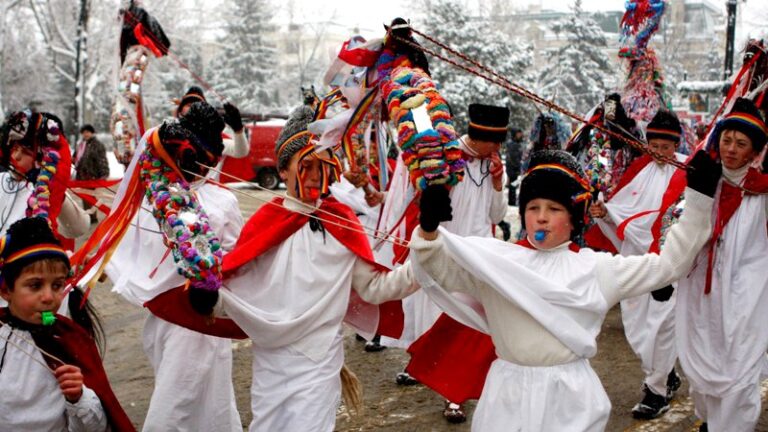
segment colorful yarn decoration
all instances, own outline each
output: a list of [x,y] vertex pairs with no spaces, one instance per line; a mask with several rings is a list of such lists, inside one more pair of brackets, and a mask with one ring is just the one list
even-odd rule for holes
[[671,227],[678,222],[683,213],[684,205],[684,195],[681,195],[676,202],[676,203],[670,206],[662,217],[661,230],[661,235],[659,241],[659,248],[663,247],[668,232]]
[[664,80],[660,64],[654,50],[647,46],[653,34],[657,31],[666,6],[665,0],[638,0],[626,2],[626,11],[621,22],[621,30],[619,58],[627,61],[627,77],[622,98],[622,102],[629,116],[637,121],[650,122],[655,114],[664,102]]
[[610,141],[601,131],[593,128],[590,132],[590,138],[585,167],[585,173],[595,193],[602,192],[605,197],[609,196],[611,191],[613,182],[612,171],[612,163],[613,159],[611,154]]
[[221,273],[222,253],[220,242],[211,228],[206,214],[189,188],[189,183],[185,180],[171,167],[164,163],[156,156],[152,145],[148,145],[146,149],[139,157],[140,177],[145,187],[147,200],[153,205],[153,215],[161,228],[166,245],[170,248],[179,273],[190,281],[191,287],[213,291],[220,289],[222,277]]
[[51,200],[51,182],[57,171],[57,166],[61,158],[59,152],[55,149],[51,147],[45,147],[41,164],[40,171],[35,182],[32,194],[28,197],[26,215],[28,217],[42,217],[49,220]]
[[[433,81],[423,70],[414,66],[406,55],[397,55],[389,48],[385,48],[381,55],[377,64],[378,75],[380,79],[381,96],[386,105],[389,118],[396,126],[399,146],[402,150],[403,161],[408,168],[411,182],[416,188],[423,190],[429,185],[443,184],[453,186],[462,180],[465,166],[450,112],[446,102],[437,90]],[[425,104],[433,128],[427,131],[417,132],[411,110],[420,106]]]

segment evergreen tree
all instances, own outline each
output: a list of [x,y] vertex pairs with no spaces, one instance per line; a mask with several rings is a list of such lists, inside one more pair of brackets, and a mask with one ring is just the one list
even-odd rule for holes
[[540,73],[538,86],[541,95],[549,99],[555,98],[556,103],[576,112],[583,113],[602,100],[606,91],[606,79],[612,71],[609,59],[602,50],[608,45],[603,32],[596,22],[582,10],[581,0],[575,0],[571,15],[553,25],[552,30],[559,36],[564,35],[568,43],[551,53],[550,60]]
[[224,48],[209,66],[213,84],[217,91],[226,96],[243,111],[256,111],[277,106],[277,90],[275,85],[277,70],[277,51],[274,45],[270,43],[270,35],[274,30],[274,26],[271,22],[272,10],[267,0],[233,0],[231,18],[226,28],[227,33],[221,42]]
[[[437,0],[429,3],[425,21],[420,27],[428,30],[429,35],[482,64],[497,72],[511,81],[529,89],[534,79],[528,70],[532,64],[532,47],[503,37],[499,37],[499,33],[489,29],[489,24],[482,20],[470,19],[461,3],[454,0]],[[518,126],[528,124],[534,109],[532,104],[497,85],[470,74],[438,59],[429,58],[432,77],[442,94],[451,105],[457,132],[462,133],[468,124],[467,108],[470,103],[483,103],[493,105],[507,105],[511,111],[511,124]]]

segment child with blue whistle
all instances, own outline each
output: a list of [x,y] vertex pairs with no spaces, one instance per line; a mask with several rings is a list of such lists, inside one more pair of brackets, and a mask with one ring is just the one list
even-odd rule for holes
[[[522,224],[530,235],[515,245],[490,238],[456,236],[439,227],[439,223],[452,217],[451,201],[445,187],[431,187],[424,191],[419,227],[414,234],[410,244],[414,274],[427,295],[447,313],[462,324],[490,335],[494,351],[480,399],[472,420],[472,430],[487,432],[514,430],[537,431],[604,431],[612,405],[588,360],[597,353],[596,340],[608,310],[621,300],[660,288],[679,278],[691,268],[694,257],[707,241],[714,195],[722,168],[704,152],[695,155],[687,169],[686,208],[679,223],[671,228],[661,253],[624,257],[577,247],[572,241],[584,228],[592,190],[583,170],[571,155],[562,151],[548,150],[535,153],[522,180],[519,200]],[[435,367],[440,368],[440,358],[435,358]]]
[[9,306],[0,309],[0,426],[2,430],[87,432],[106,431],[133,431],[134,427],[118,402],[110,387],[102,363],[95,336],[101,335],[100,326],[89,304],[82,301],[81,291],[74,289],[71,293],[83,307],[72,311],[72,319],[56,314],[66,292],[70,266],[69,258],[54,235],[46,219],[39,217],[21,219],[10,226],[7,234],[0,238],[0,294]]

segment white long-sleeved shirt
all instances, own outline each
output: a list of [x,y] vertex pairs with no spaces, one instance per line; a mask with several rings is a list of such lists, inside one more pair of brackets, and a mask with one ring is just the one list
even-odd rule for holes
[[[352,252],[328,232],[312,231],[309,223],[305,225],[287,239],[237,270],[234,276],[226,280],[220,294],[220,302],[224,312],[245,331],[257,347],[273,348],[292,346],[314,361],[324,357],[338,332],[350,305],[351,288],[366,302],[375,304],[403,298],[417,290],[409,263],[390,272],[380,272]],[[284,206],[290,210],[300,210],[302,205],[286,199]]]
[[[34,185],[26,180],[16,180],[11,172],[2,172],[0,176],[0,235],[4,235],[8,228],[15,222],[26,217],[27,201],[32,193]],[[86,233],[90,225],[90,220],[88,215],[74,200],[69,194],[65,192],[65,197],[57,220],[59,233],[66,238],[76,238]]]
[[[60,389],[58,382],[49,369],[42,365],[46,363],[39,350],[30,343],[32,336],[28,331],[13,328],[9,325],[3,325],[0,330],[0,355],[3,359],[0,373],[0,430],[11,431],[99,432],[107,430],[107,418],[99,398],[90,388],[83,386],[83,394],[76,403],[67,402]],[[34,356],[37,361],[30,359],[29,355]],[[9,338],[14,344],[5,342]],[[23,353],[16,345],[22,348]]]
[[[687,188],[685,212],[679,223],[672,228],[660,255],[650,254],[627,257],[583,249],[576,253],[569,250],[566,244],[550,250],[530,250],[518,245],[504,245],[508,250],[508,255],[513,262],[524,262],[528,269],[545,278],[593,298],[596,288],[604,300],[596,302],[594,298],[588,301],[604,305],[606,311],[594,315],[601,321],[587,324],[598,329],[608,309],[623,299],[633,297],[662,287],[680,278],[690,268],[694,258],[706,241],[710,231],[712,198]],[[413,236],[410,246],[423,268],[446,291],[467,293],[482,304],[497,353],[503,359],[520,365],[535,366],[550,366],[573,361],[580,358],[526,311],[508,299],[454,259],[447,252],[440,235],[435,241],[426,241],[417,234]],[[573,311],[577,322],[579,312]],[[490,269],[490,271],[504,271],[504,269]],[[587,322],[595,317],[586,317]]]
[[[494,225],[502,221],[507,211],[506,197],[503,188],[499,191],[494,189],[490,171],[490,159],[475,158],[466,162],[465,171],[463,180],[452,188],[450,194],[453,210],[453,220],[440,224],[452,233],[463,236],[477,236],[488,237],[492,236],[492,229]],[[472,150],[464,144],[464,136],[460,142],[463,151],[472,154]],[[503,185],[505,180],[501,179]]]

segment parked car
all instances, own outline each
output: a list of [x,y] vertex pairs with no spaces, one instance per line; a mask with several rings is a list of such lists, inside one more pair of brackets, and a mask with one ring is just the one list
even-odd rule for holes
[[227,174],[248,181],[255,181],[261,186],[268,189],[277,189],[280,184],[280,179],[277,168],[277,159],[275,153],[275,142],[286,121],[280,118],[273,118],[263,121],[256,121],[245,124],[246,132],[250,146],[249,154],[245,157],[239,159],[227,157],[222,168],[223,174],[221,178],[223,182],[238,182]]

